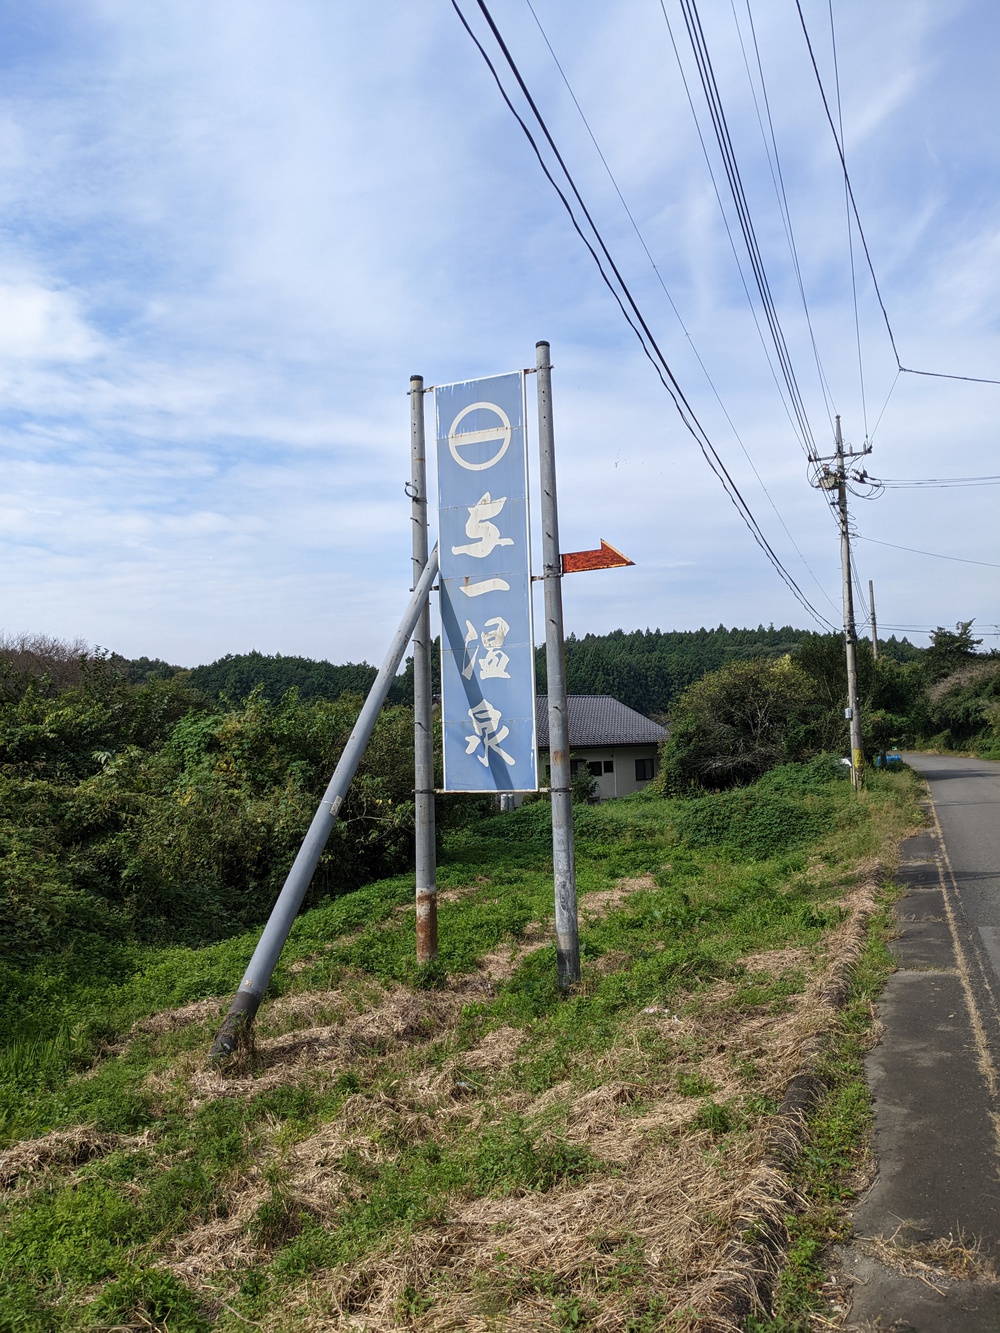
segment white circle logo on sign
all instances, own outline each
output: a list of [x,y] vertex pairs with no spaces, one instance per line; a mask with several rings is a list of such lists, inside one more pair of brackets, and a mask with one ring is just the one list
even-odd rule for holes
[[[448,435],[448,444],[452,456],[462,468],[476,471],[488,469],[496,464],[504,455],[509,447],[512,435],[512,427],[508,416],[499,405],[486,402],[477,402],[466,407],[454,419]],[[484,409],[496,414],[501,419],[497,425],[484,429],[457,433],[457,428],[465,416],[479,409]],[[495,442],[500,445],[494,455],[483,462],[475,463],[463,458],[459,450],[469,444]]]

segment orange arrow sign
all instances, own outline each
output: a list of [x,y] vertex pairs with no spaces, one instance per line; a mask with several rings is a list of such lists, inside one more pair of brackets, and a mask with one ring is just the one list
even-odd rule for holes
[[635,563],[602,538],[600,548],[593,550],[565,553],[561,556],[563,573],[578,572],[601,569],[631,566]]

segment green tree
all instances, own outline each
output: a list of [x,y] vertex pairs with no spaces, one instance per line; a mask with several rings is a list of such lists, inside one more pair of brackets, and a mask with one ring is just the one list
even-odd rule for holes
[[[304,701],[293,691],[274,704],[258,691],[240,707],[213,710],[205,696],[172,679],[136,686],[102,677],[51,697],[31,688],[15,703],[0,704],[0,958],[24,967],[40,957],[81,956],[82,942],[142,940],[204,942],[262,920],[273,903],[360,709],[360,697]],[[412,857],[412,710],[397,705],[383,711],[312,885],[310,902],[404,869]]]
[[[875,660],[869,641],[862,639],[857,646],[858,692],[860,701],[863,741],[868,752],[884,750],[887,745],[920,731],[926,710],[924,673],[920,660],[901,661],[883,653]],[[847,695],[846,658],[843,635],[835,634],[808,634],[793,652],[793,660],[806,672],[812,683],[816,708],[814,720],[816,742],[822,749],[846,753],[849,745],[848,725],[844,717]]]
[[977,656],[976,649],[983,641],[972,636],[973,620],[957,623],[954,632],[939,626],[931,635],[931,646],[925,651],[924,662],[930,679],[937,680],[974,661]]
[[776,660],[760,658],[737,662],[707,675],[684,691],[671,710],[671,732],[662,749],[662,785],[670,792],[699,787],[717,790],[752,782],[777,764],[808,758],[817,751],[815,686],[806,672],[786,655]]

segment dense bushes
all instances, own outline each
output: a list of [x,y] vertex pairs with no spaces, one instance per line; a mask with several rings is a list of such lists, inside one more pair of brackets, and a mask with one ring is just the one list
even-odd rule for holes
[[965,666],[931,686],[925,726],[926,733],[935,748],[972,749],[986,758],[1000,758],[1000,662],[995,657]]
[[762,658],[738,662],[706,676],[684,692],[671,715],[671,731],[662,751],[662,779],[665,790],[679,792],[691,787],[722,789],[750,783],[778,764],[805,757],[816,749],[816,713],[813,687],[806,673],[787,656],[776,660]]
[[[278,891],[358,713],[359,697],[303,702],[294,691],[275,704],[256,692],[242,706],[220,710],[175,677],[132,686],[112,672],[97,670],[79,685],[57,693],[41,681],[28,682],[19,698],[0,704],[0,954],[21,967],[42,956],[66,955],[96,940],[135,939],[198,942],[222,936],[263,918]],[[412,837],[412,713],[398,706],[383,713],[313,884],[312,900],[396,872],[408,862]]]
[[[857,646],[858,693],[861,706],[864,741],[869,752],[875,752],[896,741],[904,742],[922,731],[927,679],[922,656],[902,662],[883,651],[875,659],[868,639],[861,639]],[[846,754],[849,747],[848,727],[844,717],[844,707],[847,701],[846,659],[843,636],[839,634],[809,634],[796,649],[792,658],[810,678],[816,710],[816,745],[821,750],[838,750]]]
[[[128,941],[201,943],[260,922],[277,894],[359,710],[360,694],[341,691],[367,685],[373,668],[257,654],[230,657],[192,673],[158,660],[125,658],[37,637],[0,640],[0,958],[5,966],[83,966],[83,955]],[[723,658],[727,664],[689,685],[674,705],[658,789],[661,794],[734,793],[690,808],[681,818],[685,839],[716,842],[753,857],[814,832],[805,782],[827,783],[826,761],[788,769],[825,751],[845,753],[843,639],[788,630],[719,631],[681,635],[619,633],[569,641],[572,687],[616,694],[648,711],[688,674]],[[858,664],[866,745],[875,750],[894,740],[935,736],[940,744],[1000,753],[1000,661],[975,653],[970,624],[962,621],[954,632],[940,630],[924,661],[906,644],[874,661],[868,643],[859,644]],[[397,703],[384,711],[311,890],[311,902],[408,867],[412,845],[412,714]],[[505,838],[524,845],[549,842],[551,812],[543,803],[502,824]],[[489,817],[489,799],[471,796],[439,801],[438,826],[446,830]],[[580,844],[604,835],[586,806],[577,812]],[[397,680],[396,696],[406,696],[412,673]],[[296,679],[314,698],[285,688]],[[755,795],[739,792],[756,781]]]
[[[846,752],[850,745],[844,711],[847,695],[846,666],[842,635],[803,635],[793,654],[777,659],[760,658],[736,663],[707,675],[680,695],[670,714],[671,734],[662,750],[661,790],[679,793],[691,789],[721,790],[749,783],[780,763],[805,760],[824,752]],[[868,641],[860,642],[857,654],[859,694],[865,745],[870,757],[894,743],[903,743],[926,733],[928,713],[927,678],[920,660],[902,663],[889,656],[874,658]]]

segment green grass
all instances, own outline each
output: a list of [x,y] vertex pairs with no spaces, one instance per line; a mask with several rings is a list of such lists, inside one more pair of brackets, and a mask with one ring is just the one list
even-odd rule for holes
[[772,1315],[748,1321],[746,1333],[811,1333],[811,1315],[825,1306],[820,1292],[827,1275],[825,1257],[830,1244],[847,1240],[850,1232],[849,1207],[854,1198],[858,1176],[871,1151],[872,1105],[864,1074],[864,1057],[872,1030],[871,1004],[879,995],[895,964],[886,944],[892,933],[890,891],[880,913],[870,921],[867,946],[852,974],[849,1000],[816,1069],[825,1086],[808,1119],[804,1147],[795,1167],[793,1182],[806,1202],[804,1209],[785,1218],[791,1245],[774,1291]]
[[[114,1043],[138,1020],[165,1008],[232,993],[256,940],[252,934],[203,948],[131,951],[118,977],[16,977],[8,1011],[16,1016],[0,1083],[0,1128],[8,1143],[79,1124],[123,1139],[90,1162],[37,1177],[37,1187],[0,1206],[0,1265],[9,1293],[0,1314],[0,1333],[45,1333],[118,1323],[182,1332],[272,1324],[310,1273],[365,1261],[442,1222],[457,1201],[550,1192],[613,1169],[567,1133],[567,1100],[614,1081],[630,1089],[623,1113],[642,1116],[667,1070],[672,1088],[692,1101],[689,1129],[726,1148],[775,1111],[746,1067],[739,1096],[723,1097],[698,1068],[709,1044],[678,1047],[667,1032],[635,1021],[648,1005],[697,1015],[701,996],[726,979],[733,1014],[781,1014],[805,985],[801,972],[748,972],[740,960],[761,950],[817,944],[842,915],[838,898],[855,865],[912,817],[912,788],[893,774],[856,802],[846,783],[789,773],[740,801],[667,802],[647,795],[577,811],[578,886],[586,920],[587,893],[610,889],[623,877],[649,876],[649,884],[581,929],[584,982],[567,996],[557,990],[552,946],[524,954],[507,980],[407,1046],[372,1036],[341,1068],[304,1066],[289,1083],[193,1105],[188,1081],[214,1033],[212,1021]],[[466,892],[440,905],[441,958],[430,974],[413,964],[412,878],[396,877],[320,906],[297,920],[272,993],[330,992],[333,1003],[363,1012],[394,986],[450,988],[472,973],[484,953],[516,945],[527,925],[552,919],[548,807],[541,804],[450,834],[441,857],[439,884]],[[509,1281],[494,1274],[486,1303],[527,1293],[549,1302],[555,1328],[587,1327],[596,1301],[626,1301],[636,1329],[664,1327],[662,1297],[649,1290],[632,1242],[617,1237],[613,1259],[586,1294],[543,1270],[510,1269]],[[225,1303],[156,1265],[172,1238],[224,1215],[231,1192],[258,1166],[267,1189],[243,1225],[258,1260],[217,1285]],[[359,1144],[336,1150],[339,1200],[318,1210],[288,1193],[281,1163],[295,1144],[324,1128],[348,1123],[361,1125]],[[810,1140],[811,1169],[830,1194],[823,1207],[836,1212],[836,1183],[849,1177],[848,1143],[867,1113],[849,1079]],[[793,1319],[807,1308],[816,1235],[803,1220],[781,1299]],[[443,1118],[428,1120],[407,1090],[415,1079],[451,1071]],[[466,1056],[501,1028],[519,1033],[500,1069],[485,1068]],[[410,1289],[399,1316],[412,1323],[439,1298],[433,1280]],[[845,1013],[844,1068],[861,1039],[861,999]],[[264,1006],[261,1033],[303,1025],[300,1019],[271,1020]],[[745,833],[747,799],[755,810],[754,838]],[[735,808],[738,835],[723,828]],[[720,840],[705,840],[707,818]]]

